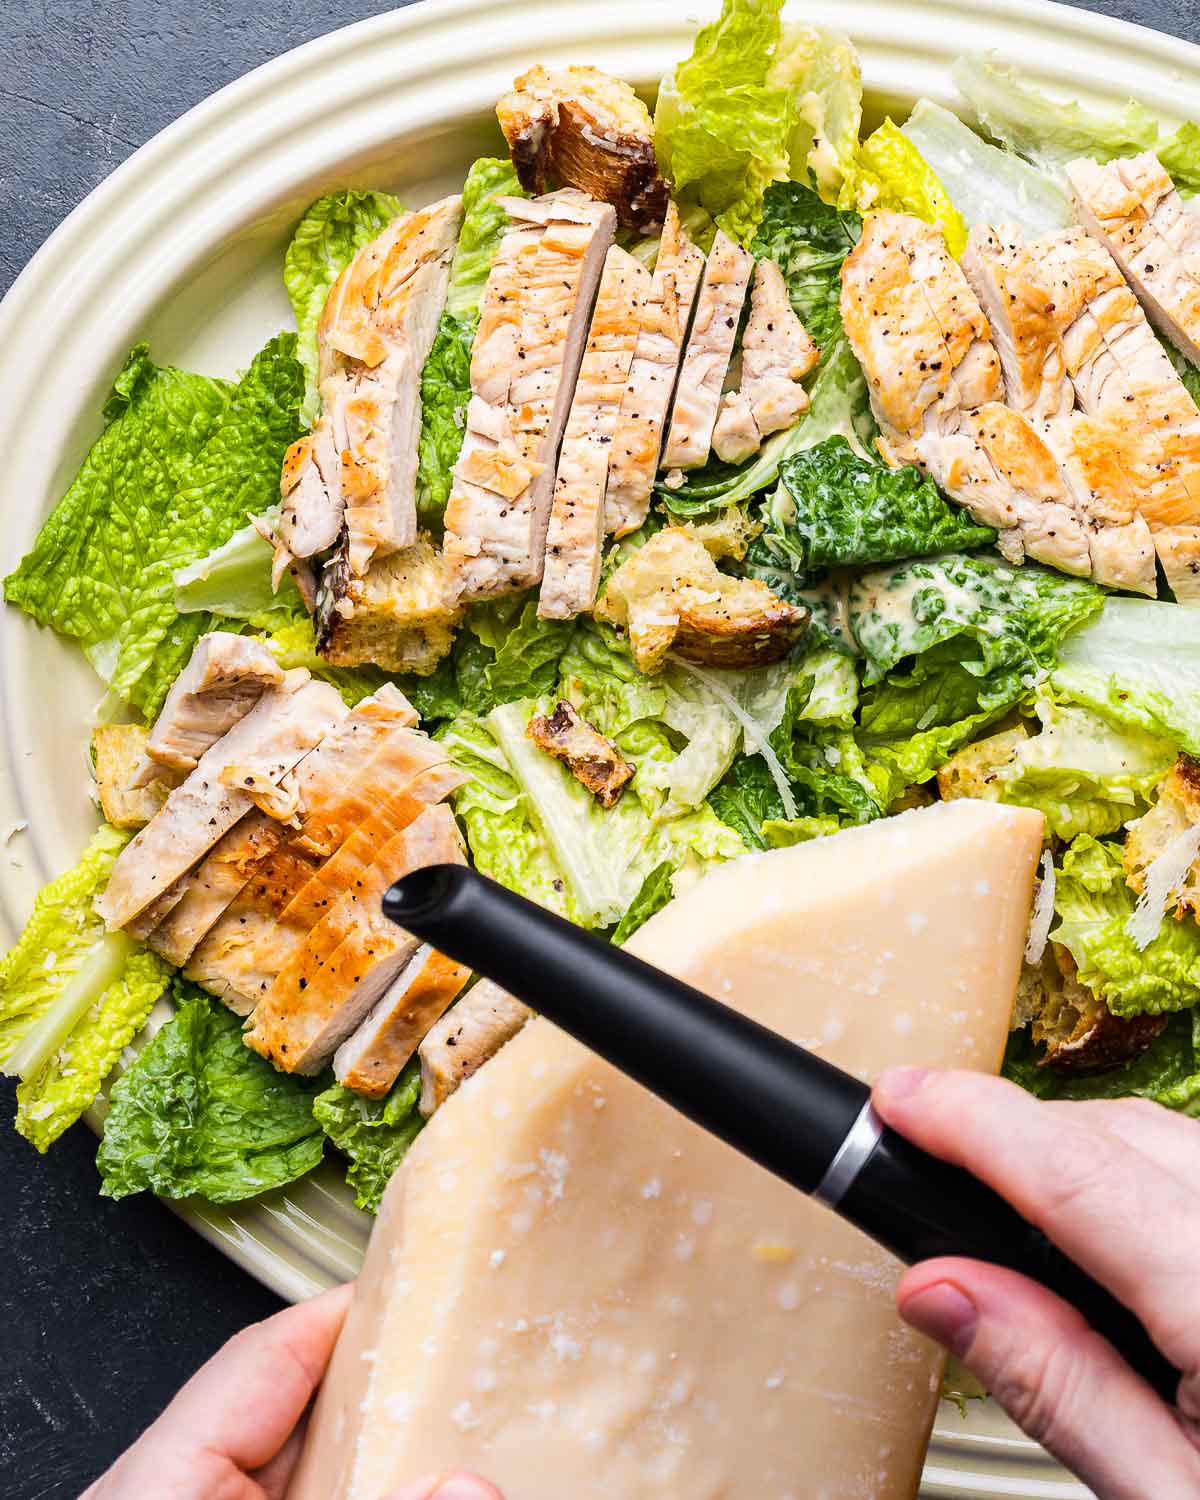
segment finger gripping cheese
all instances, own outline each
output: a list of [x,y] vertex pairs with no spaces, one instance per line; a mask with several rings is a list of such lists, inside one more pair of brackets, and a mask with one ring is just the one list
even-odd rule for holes
[[[389,1187],[352,1310],[319,1402],[289,1500],[375,1500],[412,1477],[463,1465],[487,1475],[515,1500],[912,1500],[940,1388],[941,1353],[898,1321],[892,1302],[899,1266],[864,1236],[700,1130],[540,1018],[529,1025],[438,1111]],[[641,955],[869,1080],[890,1063],[998,1068],[1013,1000],[1041,840],[1041,816],[1031,811],[960,800],[721,868],[653,918],[630,945]]]

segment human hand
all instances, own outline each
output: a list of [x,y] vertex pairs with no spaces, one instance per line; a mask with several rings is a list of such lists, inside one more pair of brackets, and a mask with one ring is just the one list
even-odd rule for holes
[[875,1107],[888,1124],[928,1152],[965,1168],[997,1191],[1136,1314],[1160,1350],[1182,1374],[1176,1409],[1164,1404],[1075,1310],[1043,1287],[1016,1273],[968,1259],[939,1258],[910,1268],[897,1289],[898,1311],[915,1328],[951,1348],[1021,1427],[1094,1489],[1101,1500],[1193,1500],[1200,1492],[1200,1224],[1200,1140],[1197,1123],[1145,1100],[1042,1103],[1011,1083],[971,1073],[897,1069],[885,1075],[874,1088]]
[[[135,1444],[82,1495],[81,1500],[144,1500],[148,1496],[169,1496],[171,1500],[283,1500],[302,1445],[307,1407],[323,1376],[348,1308],[352,1289],[347,1285],[295,1306],[240,1332],[197,1372]],[[503,1500],[492,1486],[464,1475],[446,1474],[425,1479],[392,1495],[387,1500]]]

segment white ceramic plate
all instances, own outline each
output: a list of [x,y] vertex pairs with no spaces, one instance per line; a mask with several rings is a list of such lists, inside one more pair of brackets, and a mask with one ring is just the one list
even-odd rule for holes
[[[158,359],[215,375],[232,375],[291,316],[279,274],[289,228],[313,197],[337,187],[386,186],[416,205],[457,187],[473,157],[502,148],[491,111],[497,97],[529,62],[590,62],[649,88],[688,49],[696,22],[716,9],[715,0],[686,9],[670,0],[436,0],[342,30],[284,56],[213,96],[136,153],[72,214],[36,256],[0,307],[0,428],[3,573],[16,564],[99,430],[98,408],[129,346],[147,336]],[[1101,101],[1137,97],[1169,120],[1200,117],[1200,46],[1035,0],[807,0],[804,19],[851,30],[860,48],[872,112],[902,111],[918,94],[953,103],[948,64],[961,52],[993,49],[1042,83]],[[84,769],[88,717],[100,688],[80,655],[12,609],[0,619],[0,839],[18,821],[29,827],[0,846],[0,935],[14,939],[40,886],[75,861],[94,821]],[[181,1208],[190,1223],[240,1265],[291,1300],[354,1275],[369,1231],[334,1169],[327,1170],[229,1213],[196,1203]],[[967,1417],[944,1405],[931,1447],[921,1495],[1072,1500],[1088,1495],[988,1403],[973,1403]]]

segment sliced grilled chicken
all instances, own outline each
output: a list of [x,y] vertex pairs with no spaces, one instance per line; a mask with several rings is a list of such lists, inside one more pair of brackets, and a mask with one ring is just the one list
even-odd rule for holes
[[544,568],[537,613],[544,618],[570,619],[593,605],[599,576],[605,529],[605,496],[609,459],[641,319],[641,308],[651,281],[650,272],[629,253],[614,245],[607,253],[584,353],[563,437],[547,530]]
[[151,760],[180,773],[193,770],[202,755],[248,713],[266,688],[280,686],[285,672],[259,638],[213,630],[200,638],[188,663],[173,684],[147,739],[146,751]]
[[860,243],[843,264],[841,309],[849,340],[867,375],[871,402],[882,432],[881,452],[892,465],[916,462],[929,471],[945,491],[983,523],[998,527],[1000,550],[1013,562],[1028,554],[1072,574],[1091,574],[1089,537],[1044,436],[1024,414],[1003,406],[1003,376],[988,322],[959,265],[950,256],[939,230],[909,215],[881,212],[867,215]]
[[450,650],[462,611],[455,599],[453,582],[447,560],[424,536],[413,545],[374,561],[362,577],[357,577],[350,566],[348,541],[343,543],[325,565],[316,601],[316,628],[319,653],[332,664],[342,666],[376,664],[389,671],[429,675]]
[[236,823],[211,849],[194,871],[183,877],[169,910],[145,936],[149,946],[172,964],[183,966],[205,935],[245,887],[262,861],[274,852],[288,836],[284,825],[257,809]]
[[312,681],[305,670],[287,673],[280,687],[267,689],[252,710],[203,755],[185,781],[171,792],[160,811],[117,857],[108,885],[95,907],[111,930],[125,926],[190,869],[255,803],[249,793],[227,785],[221,777],[232,767],[238,767],[243,779],[249,775],[277,784],[348,712],[338,692],[327,684]]
[[320,325],[322,414],[313,433],[300,440],[285,458],[281,490],[283,505],[278,527],[277,572],[284,551],[295,557],[311,556],[332,546],[345,526],[348,564],[355,575],[364,574],[372,559],[411,545],[417,540],[415,488],[420,420],[420,373],[436,333],[462,213],[461,197],[454,195],[395,221],[357,254],[332,288]]
[[427,808],[403,831],[373,851],[374,856],[355,881],[309,931],[302,946],[277,973],[254,1011],[254,1024],[245,1037],[248,1045],[286,1072],[315,1073],[323,1067],[340,1044],[356,1030],[420,943],[383,916],[379,903],[385,889],[404,874],[427,865],[463,861],[461,837],[451,808],[441,805]]
[[175,778],[162,767],[148,761],[146,754],[147,731],[139,725],[99,725],[92,733],[92,754],[97,793],[106,820],[117,828],[139,828],[148,823],[164,803]]
[[385,1096],[432,1026],[448,1008],[470,977],[470,970],[427,945],[421,946],[359,1028],[336,1050],[333,1060],[334,1074],[342,1085],[373,1098]]
[[558,449],[583,354],[590,309],[616,223],[612,208],[571,189],[534,200],[500,199],[514,221],[492,263],[472,359],[472,399],[468,406],[466,431],[446,512],[444,553],[450,563],[458,597],[465,601],[490,597],[536,584],[540,580]]
[[668,411],[675,387],[691,312],[705,265],[705,257],[683,229],[676,206],[668,204],[651,285],[641,308],[641,322],[610,452],[605,501],[605,530],[620,537],[639,528],[647,516]]
[[809,398],[799,382],[816,366],[820,352],[793,309],[782,273],[774,261],[764,259],[757,263],[751,297],[751,309],[742,340],[741,381],[738,391],[725,394],[713,436],[713,449],[724,462],[740,462],[759,449],[764,437],[790,426],[809,408]]
[[1200,364],[1200,218],[1186,205],[1156,155],[1148,152],[1102,165],[1087,158],[1070,163],[1065,169],[1080,223],[1103,244],[1119,265],[1154,325],[1192,362]]
[[554,71],[535,65],[515,81],[513,90],[498,101],[496,113],[522,187],[536,195],[561,186],[578,188],[616,207],[620,223],[646,235],[663,221],[669,191],[658,170],[653,141],[653,124],[648,110],[628,84],[594,68],[573,66]]
[[1180,602],[1196,602],[1200,584],[1195,565],[1200,548],[1200,415],[1114,260],[1100,242],[1079,228],[1046,235],[1036,243],[1036,267],[1031,269],[1067,324],[1062,343],[1078,404],[1103,434],[1124,474],[1137,510],[1149,527],[1168,581]]
[[683,469],[699,467],[707,461],[741,313],[754,267],[753,257],[725,234],[718,230],[708,257],[696,305],[695,315],[682,362],[661,466]]
[[985,314],[1003,371],[1007,404],[1033,418],[1048,420],[1066,415],[1074,409],[1075,399],[1062,348],[1063,318],[1052,303],[1048,305],[1040,284],[1028,277],[1030,250],[1019,227],[1005,224],[994,229],[982,223],[973,227],[960,265]]
[[336,761],[321,771],[322,788],[299,786],[300,807],[307,809],[299,833],[258,866],[245,889],[218,920],[193,955],[185,973],[240,1013],[247,1015],[320,918],[369,868],[373,852],[465,780],[436,743],[412,731],[399,731],[371,758],[368,770],[339,779]]
[[432,1027],[418,1048],[422,1085],[419,1108],[422,1117],[427,1118],[531,1019],[534,1012],[489,980],[481,978],[469,992]]

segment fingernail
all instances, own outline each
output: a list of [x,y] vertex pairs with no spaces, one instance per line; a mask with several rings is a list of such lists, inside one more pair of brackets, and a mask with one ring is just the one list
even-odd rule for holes
[[490,1485],[469,1476],[453,1476],[440,1484],[433,1492],[429,1500],[491,1500],[495,1492]]
[[880,1079],[876,1087],[884,1098],[897,1101],[910,1097],[920,1091],[925,1085],[930,1076],[930,1070],[922,1068],[894,1068],[886,1072]]
[[970,1299],[957,1287],[947,1282],[939,1282],[913,1294],[900,1304],[899,1311],[904,1320],[919,1331],[950,1349],[956,1356],[964,1357],[972,1345],[979,1320],[978,1310]]

